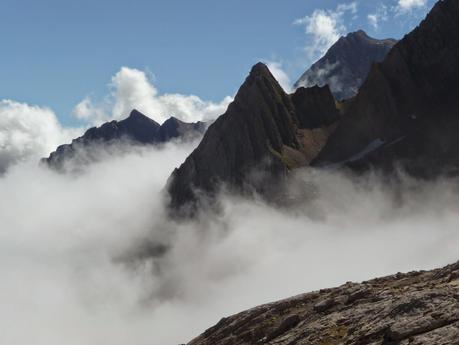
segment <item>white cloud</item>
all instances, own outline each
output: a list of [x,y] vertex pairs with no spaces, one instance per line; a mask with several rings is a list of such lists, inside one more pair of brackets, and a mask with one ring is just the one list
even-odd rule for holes
[[86,97],[74,108],[73,113],[78,119],[87,120],[92,120],[96,122],[102,121],[106,118],[106,114],[105,110],[101,107],[95,107],[92,102],[90,97]]
[[267,61],[269,60],[265,61],[265,62],[270,71],[281,86],[284,90],[285,92],[290,93],[292,90],[292,83],[290,78],[283,68],[282,63],[274,61]]
[[306,34],[310,35],[312,39],[306,50],[309,54],[311,58],[317,58],[324,54],[346,31],[346,27],[343,18],[346,13],[355,14],[357,13],[357,2],[353,2],[349,4],[341,4],[337,6],[335,10],[327,10],[317,9],[310,15],[296,20],[294,24],[304,26]]
[[[0,217],[2,224],[0,247],[0,269],[2,276],[0,295],[1,344],[72,345],[109,343],[115,345],[179,344],[186,343],[222,318],[258,304],[309,291],[397,272],[441,266],[457,259],[459,216],[455,207],[459,199],[449,183],[413,185],[392,191],[386,183],[362,176],[357,183],[346,177],[323,171],[305,170],[298,179],[316,187],[313,193],[316,197],[285,209],[270,207],[263,202],[222,195],[222,214],[205,215],[195,222],[177,224],[164,218],[162,191],[170,172],[185,159],[195,145],[169,145],[162,149],[144,148],[94,164],[77,176],[54,173],[41,166],[18,165],[0,180]],[[153,250],[152,243],[163,243],[169,248],[163,257],[147,257]]]
[[380,4],[374,13],[368,14],[367,17],[369,24],[372,26],[374,30],[378,30],[379,28],[380,23],[383,22],[387,21],[389,19],[388,14],[388,8],[385,4]]
[[9,167],[19,162],[31,159],[37,161],[41,158],[48,155],[52,151],[59,145],[70,140],[74,136],[82,131],[78,129],[63,129],[54,113],[51,109],[42,107],[34,106],[10,100],[0,100],[0,173],[5,171]]
[[400,13],[405,13],[411,11],[415,9],[419,9],[425,7],[427,4],[427,0],[398,0],[398,3],[397,8]]
[[[2,221],[0,238],[0,269],[2,273],[2,288],[0,292],[0,319],[4,327],[0,335],[0,344],[71,345],[108,343],[118,345],[175,344],[160,340],[171,338],[168,322],[186,323],[178,314],[173,301],[156,306],[150,304],[150,294],[158,283],[152,269],[147,261],[137,266],[123,265],[117,257],[136,247],[136,242],[145,238],[152,229],[155,217],[163,219],[161,212],[161,191],[172,169],[183,161],[194,145],[180,146],[170,144],[162,149],[137,149],[127,155],[115,156],[89,168],[79,175],[58,174],[34,163],[23,163],[11,168],[9,173],[0,178],[0,217]],[[152,240],[161,238],[161,231],[155,227]],[[27,333],[20,325],[27,324]],[[175,338],[180,337],[180,332],[175,332]]]
[[158,90],[145,72],[137,69],[127,67],[123,67],[113,76],[109,86],[110,90],[110,94],[101,102],[95,103],[88,97],[84,99],[78,104],[74,110],[75,116],[96,124],[113,119],[121,119],[127,116],[132,109],[136,109],[160,123],[172,116],[188,122],[211,120],[224,113],[228,105],[232,101],[231,97],[226,97],[220,102],[205,101],[194,95],[170,94],[160,94]]
[[[85,98],[74,108],[74,115],[78,118],[84,120],[87,125],[97,125],[110,120],[124,118],[135,108],[161,123],[172,115],[189,122],[201,120],[207,121],[215,119],[219,115],[224,113],[228,105],[232,101],[231,97],[226,97],[220,103],[205,101],[194,95],[168,94],[160,94],[144,71],[123,67],[112,79],[110,85],[110,93],[100,103],[94,103],[89,96]],[[83,128],[66,128],[61,125],[55,113],[49,108],[26,104],[11,100],[0,100],[0,174],[5,172],[9,167],[22,161],[31,160],[36,162],[41,158],[47,156],[60,145],[69,142],[83,133]]]
[[379,25],[379,19],[377,15],[375,14],[368,14],[367,17],[368,20],[370,25],[375,29],[378,29]]
[[139,70],[126,67],[122,67],[112,78],[112,87],[113,89],[115,102],[112,111],[112,116],[117,119],[124,117],[134,108],[136,108],[140,111],[152,110],[150,115],[158,118],[161,117],[167,118],[168,114],[155,114],[158,109],[157,99],[158,92],[154,85],[149,80],[145,72]]

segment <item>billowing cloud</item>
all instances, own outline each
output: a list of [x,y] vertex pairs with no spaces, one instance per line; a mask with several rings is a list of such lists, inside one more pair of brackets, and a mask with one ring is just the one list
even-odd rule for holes
[[308,42],[306,49],[311,58],[317,58],[324,54],[339,38],[342,35],[346,32],[346,27],[343,18],[346,13],[356,14],[357,10],[357,2],[353,2],[349,4],[340,4],[333,10],[328,10],[316,9],[312,14],[296,20],[293,24],[304,26],[306,34],[308,34],[311,38],[310,42]]
[[427,0],[398,0],[398,5],[397,7],[400,13],[408,12],[415,9],[419,9],[425,7],[427,4]]
[[48,108],[30,105],[10,100],[0,100],[0,173],[5,171],[9,167],[19,162],[31,159],[37,161],[42,157],[46,156],[59,145],[70,140],[74,136],[82,131],[78,129],[64,129],[60,124],[54,112]]
[[88,97],[84,98],[74,109],[74,114],[78,119],[83,120],[84,124],[81,128],[66,128],[61,125],[55,113],[49,108],[26,104],[11,100],[0,100],[0,173],[4,173],[9,167],[22,161],[31,160],[37,163],[40,158],[47,156],[60,145],[69,142],[83,133],[83,127],[99,125],[106,121],[123,119],[135,108],[161,123],[172,115],[188,122],[213,120],[225,111],[232,98],[228,96],[218,103],[203,100],[194,95],[168,94],[160,94],[145,72],[140,70],[123,67],[112,79],[109,86],[111,92],[100,102],[94,102]]
[[194,95],[170,94],[161,94],[144,71],[127,67],[122,67],[113,77],[109,85],[110,93],[102,102],[94,102],[88,97],[84,99],[78,104],[74,110],[75,117],[97,124],[113,119],[121,119],[127,116],[132,109],[136,109],[161,123],[172,115],[186,122],[205,121],[214,119],[225,112],[228,105],[233,99],[230,97],[226,97],[220,102],[205,101]]
[[2,224],[0,247],[0,270],[2,274],[0,297],[2,329],[0,340],[1,344],[70,345],[110,343],[114,345],[181,344],[187,342],[223,317],[262,303],[321,288],[339,285],[347,281],[358,281],[386,274],[444,265],[457,259],[459,217],[455,206],[459,201],[456,181],[440,181],[421,185],[409,180],[394,190],[374,176],[362,176],[357,180],[336,173],[306,169],[299,173],[292,187],[296,192],[310,190],[314,197],[292,203],[288,208],[276,208],[260,201],[225,195],[221,195],[222,214],[204,213],[195,222],[175,223],[164,217],[163,188],[170,173],[196,146],[192,145],[169,144],[162,148],[134,148],[129,154],[117,155],[92,165],[77,175],[58,174],[36,165],[19,164],[0,180],[0,217]]

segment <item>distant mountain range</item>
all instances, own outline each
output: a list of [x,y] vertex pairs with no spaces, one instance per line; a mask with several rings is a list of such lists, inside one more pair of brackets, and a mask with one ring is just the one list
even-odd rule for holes
[[62,169],[66,163],[77,157],[80,164],[88,163],[97,159],[91,151],[95,146],[116,144],[123,146],[124,144],[145,145],[160,144],[175,139],[190,140],[202,135],[206,128],[206,124],[202,122],[188,123],[183,122],[172,116],[161,125],[138,111],[134,109],[127,118],[121,121],[112,121],[105,123],[99,127],[94,127],[87,130],[84,135],[73,140],[71,144],[60,145],[48,158],[42,159],[42,162],[53,168]]
[[356,95],[360,87],[365,80],[373,63],[382,61],[397,41],[393,39],[386,39],[380,40],[369,37],[364,31],[360,30],[340,38],[326,53],[322,58],[311,66],[299,79],[294,86],[295,88],[329,85],[330,89],[337,100],[341,100],[350,98]]

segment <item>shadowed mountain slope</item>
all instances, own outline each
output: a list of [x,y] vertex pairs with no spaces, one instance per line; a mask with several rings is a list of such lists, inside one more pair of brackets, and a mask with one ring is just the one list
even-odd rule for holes
[[256,192],[269,198],[282,188],[284,179],[290,170],[311,165],[316,167],[349,166],[355,169],[362,169],[374,166],[391,172],[400,166],[414,176],[433,177],[439,174],[457,174],[459,170],[459,135],[459,108],[457,102],[459,96],[459,0],[443,0],[438,2],[423,22],[394,46],[383,62],[374,64],[357,96],[349,100],[335,103],[328,87],[299,88],[293,95],[287,95],[263,64],[256,65],[228,109],[209,129],[199,146],[170,178],[168,188],[171,209],[195,208],[200,195],[211,196],[223,185],[231,191]]
[[231,191],[244,192],[256,192],[269,195],[279,188],[289,169],[307,165],[319,151],[331,131],[328,127],[337,121],[339,115],[328,87],[308,90],[301,88],[292,96],[286,94],[264,64],[260,63],[253,67],[249,75],[225,113],[210,126],[196,150],[188,157],[181,167],[174,171],[169,181],[168,190],[171,199],[170,204],[174,210],[181,209],[186,213],[193,212],[199,201],[198,195],[203,193],[211,197],[223,183]]
[[454,0],[444,0],[437,3],[424,21],[413,31],[397,43],[383,62],[373,66],[368,78],[355,98],[351,102],[341,122],[313,164],[321,166],[339,163],[351,163],[357,165],[371,165],[388,168],[395,164],[399,164],[410,173],[422,176],[430,176],[440,173],[456,171],[459,166],[459,138],[457,134],[459,129],[459,2]]

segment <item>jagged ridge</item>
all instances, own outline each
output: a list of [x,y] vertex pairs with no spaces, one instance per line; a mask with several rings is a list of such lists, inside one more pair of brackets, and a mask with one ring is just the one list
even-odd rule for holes
[[256,192],[268,196],[280,188],[283,179],[291,168],[306,165],[318,152],[329,134],[329,127],[339,118],[332,95],[327,87],[308,90],[301,88],[292,96],[286,94],[264,64],[260,63],[253,67],[249,75],[225,113],[210,126],[199,146],[172,175],[168,184],[168,191],[171,199],[170,204],[173,210],[180,210],[185,213],[193,213],[199,202],[198,194],[202,193],[211,197],[223,183],[230,190],[238,192]]
[[161,125],[138,111],[134,109],[126,119],[119,121],[114,120],[103,124],[99,127],[94,127],[87,130],[84,135],[73,140],[71,144],[60,145],[48,158],[44,158],[42,162],[48,164],[50,167],[60,169],[70,160],[74,158],[78,153],[85,153],[87,147],[95,145],[116,143],[121,144],[125,143],[136,144],[156,144],[163,143],[175,138],[191,138],[203,133],[206,127],[203,122],[190,123],[186,123],[172,117],[167,120]]
[[[374,66],[356,98],[352,100],[339,126],[315,161],[316,165],[348,162],[353,157],[360,156],[360,164],[369,164],[388,168],[394,164],[401,164],[409,172],[416,175],[430,176],[450,170],[456,170],[459,165],[459,156],[456,151],[459,144],[459,109],[457,103],[459,96],[459,8],[459,2],[452,0],[445,0],[437,3],[424,21],[413,31],[397,43],[383,62]],[[372,155],[360,155],[371,147]]]

